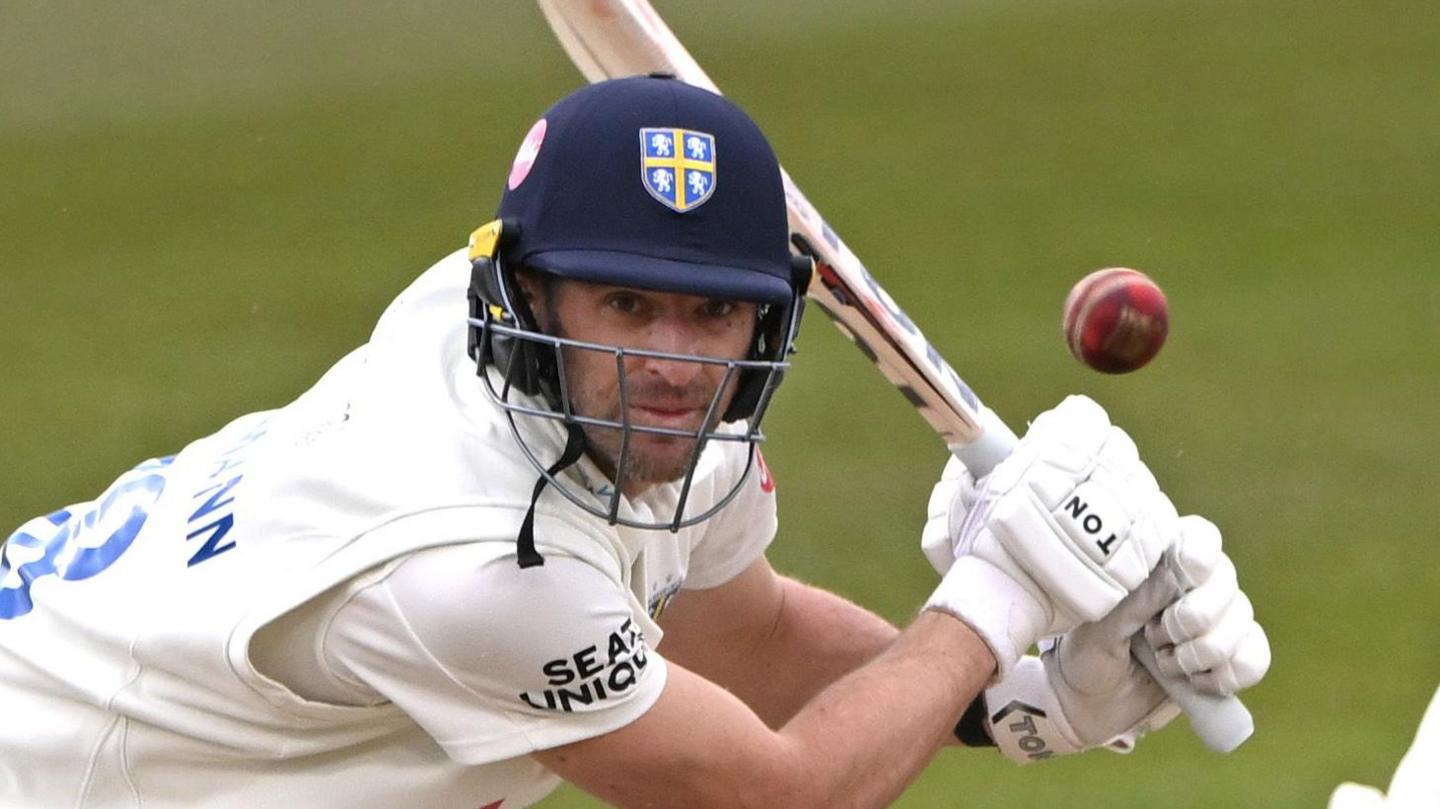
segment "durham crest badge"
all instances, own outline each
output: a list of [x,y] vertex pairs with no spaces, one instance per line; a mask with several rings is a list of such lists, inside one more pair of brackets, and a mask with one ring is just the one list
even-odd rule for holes
[[713,194],[716,178],[715,139],[713,135],[680,128],[648,127],[639,130],[642,156],[642,180],[646,189],[654,198],[677,212],[687,212],[703,204]]

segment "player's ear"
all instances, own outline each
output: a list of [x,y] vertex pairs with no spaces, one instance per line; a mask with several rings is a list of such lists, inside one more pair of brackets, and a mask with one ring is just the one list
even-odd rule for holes
[[522,266],[514,274],[518,290],[523,299],[524,303],[540,322],[542,329],[548,319],[549,299],[549,284],[535,271],[527,267]]

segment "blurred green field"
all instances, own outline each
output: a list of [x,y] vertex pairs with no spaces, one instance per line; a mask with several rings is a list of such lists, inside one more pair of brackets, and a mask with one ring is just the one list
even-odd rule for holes
[[[1275,665],[1248,698],[1260,730],[1235,756],[1212,756],[1178,723],[1127,758],[1099,753],[1020,770],[986,752],[946,752],[898,806],[1320,807],[1338,780],[1386,783],[1440,677],[1440,555],[1436,549],[1440,470],[1440,16],[1431,2],[1052,2],[656,0],[713,78],[759,120],[798,183],[973,386],[1016,426],[1071,391],[1097,396],[1134,435],[1179,507],[1216,520],[1273,642]],[[516,145],[540,110],[581,81],[530,4],[205,2],[6,3],[0,21],[0,407],[0,524],[92,496],[134,460],[173,450],[239,413],[285,403],[358,342],[396,291],[490,216]],[[783,493],[776,565],[905,622],[934,580],[916,547],[923,506],[944,454],[927,427],[815,311],[772,417],[767,455]],[[1140,266],[1165,285],[1173,306],[1171,342],[1153,366],[1134,376],[1107,379],[1079,367],[1062,347],[1058,309],[1070,284],[1090,268]],[[593,806],[576,792],[561,791],[547,807]]]

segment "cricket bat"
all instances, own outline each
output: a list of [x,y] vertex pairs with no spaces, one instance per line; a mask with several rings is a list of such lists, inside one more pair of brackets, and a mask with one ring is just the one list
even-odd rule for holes
[[[1018,440],[1014,432],[978,398],[832,229],[781,168],[793,249],[816,260],[816,270],[807,294],[901,392],[978,480],[1008,455]],[[537,0],[557,38],[586,79],[592,82],[659,71],[674,74],[678,79],[719,94],[719,89],[646,0]],[[1185,679],[1161,676],[1145,644],[1136,644],[1137,657],[1188,716],[1193,729],[1210,749],[1220,752],[1232,752],[1253,733],[1253,718],[1236,697],[1221,698],[1195,691]]]

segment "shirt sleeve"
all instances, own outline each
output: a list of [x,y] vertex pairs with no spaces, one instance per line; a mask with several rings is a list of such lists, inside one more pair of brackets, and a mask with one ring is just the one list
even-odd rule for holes
[[414,554],[383,578],[360,590],[337,612],[325,632],[323,655],[334,676],[372,689],[401,708],[455,760],[468,766],[493,762],[607,733],[634,721],[654,703],[665,685],[666,668],[631,615],[630,599],[616,580],[585,561],[549,553],[543,566],[519,569],[511,547],[497,548],[495,542],[434,548]]
[[[704,531],[691,550],[684,589],[708,589],[722,585],[741,573],[764,554],[776,535],[778,524],[775,482],[758,446],[755,450],[755,460],[739,492],[731,502],[711,519],[702,524]],[[728,481],[745,473],[747,452],[730,453]]]

